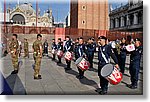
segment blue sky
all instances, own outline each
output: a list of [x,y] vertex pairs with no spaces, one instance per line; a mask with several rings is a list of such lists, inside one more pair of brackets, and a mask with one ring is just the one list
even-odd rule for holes
[[[38,3],[39,4],[38,7],[39,7],[41,11],[41,16],[48,8],[52,8],[52,10],[55,22],[58,22],[56,21],[61,22],[59,21],[64,22],[65,20],[65,18],[68,14],[70,10],[70,0],[59,0],[59,3],[58,0],[39,0]],[[19,1],[19,5],[20,4],[27,2],[31,2],[34,9],[36,9],[36,0],[12,0],[6,0],[6,5],[8,8],[9,3],[11,8],[15,7],[16,4],[17,6],[18,1]],[[116,0],[108,0],[110,4],[111,3],[113,6],[113,8],[115,8],[121,5],[121,3],[124,4],[126,4],[128,0],[117,0],[117,3]],[[2,7],[1,7],[3,10],[3,2],[1,2]]]

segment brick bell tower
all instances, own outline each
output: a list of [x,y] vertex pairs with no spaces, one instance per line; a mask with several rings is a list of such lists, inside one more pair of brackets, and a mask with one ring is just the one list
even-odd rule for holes
[[71,22],[70,26],[71,28],[88,29],[104,30],[108,30],[108,19],[109,21],[108,14],[108,0],[71,0],[70,11],[70,24]]

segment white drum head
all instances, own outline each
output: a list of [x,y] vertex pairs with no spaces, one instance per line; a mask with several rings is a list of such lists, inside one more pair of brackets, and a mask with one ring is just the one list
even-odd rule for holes
[[83,57],[79,57],[76,61],[75,63],[76,65],[80,63],[82,61]]
[[109,76],[112,72],[114,68],[115,67],[111,64],[106,64],[101,70],[101,75],[104,77]]

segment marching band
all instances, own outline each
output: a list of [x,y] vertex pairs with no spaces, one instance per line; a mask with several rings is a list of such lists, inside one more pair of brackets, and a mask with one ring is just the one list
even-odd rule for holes
[[[111,41],[111,42],[104,36],[100,36],[97,40],[97,44],[94,38],[89,38],[87,42],[87,44],[85,41],[83,37],[76,38],[74,42],[69,36],[66,36],[64,41],[60,38],[57,39],[57,43],[56,44],[55,39],[52,39],[52,44],[51,48],[52,58],[53,62],[56,58],[54,57],[57,56],[58,60],[57,65],[61,64],[62,62],[62,58],[64,57],[66,64],[67,67],[63,68],[67,71],[72,70],[71,65],[71,59],[72,61],[75,56],[75,58],[74,62],[77,67],[79,74],[75,77],[80,80],[84,78],[84,74],[87,70],[92,71],[93,67],[93,63],[94,55],[95,52],[98,52],[98,74],[100,81],[100,88],[99,88],[95,91],[103,95],[103,94],[107,94],[108,88],[108,84],[117,84],[121,82],[123,75],[125,71],[125,66],[126,58],[127,54],[130,54],[130,63],[129,70],[131,83],[126,86],[132,89],[136,89],[138,86],[138,80],[140,67],[140,63],[142,52],[141,40],[138,38],[135,39],[134,42],[128,37],[126,42],[126,38],[122,38],[121,41],[117,40],[118,41]],[[41,37],[40,33],[37,37],[37,41],[33,43],[34,55],[35,64],[34,71],[34,79],[41,79],[41,75],[39,74],[42,55],[41,48],[42,50]],[[44,49],[44,54],[48,55],[48,45],[47,40],[43,43]],[[16,73],[12,72],[12,74],[18,74],[18,69]],[[114,63],[115,64],[112,63],[111,58],[113,59]],[[39,53],[39,55],[35,55],[35,53]],[[15,71],[16,71],[16,67],[14,66]],[[131,40],[129,42],[128,38],[129,39]],[[13,51],[12,49],[9,50]]]

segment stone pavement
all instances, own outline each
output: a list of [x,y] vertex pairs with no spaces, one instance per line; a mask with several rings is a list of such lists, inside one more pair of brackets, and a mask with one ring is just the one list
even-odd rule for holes
[[[11,75],[11,72],[13,69],[11,62],[10,55],[8,55],[5,57],[1,58],[3,65],[2,71],[5,78],[8,84],[13,92],[13,94],[23,94],[21,95],[28,94],[26,95],[33,94],[41,94],[45,95],[50,94],[60,94],[62,95],[69,94],[94,95],[98,95],[98,93],[94,91],[99,87],[99,79],[97,75],[97,65],[98,59],[97,61],[97,56],[95,53],[94,64],[94,70],[90,71],[88,69],[85,73],[85,78],[80,80],[76,78],[76,75],[78,75],[78,71],[73,61],[72,62],[71,64],[72,70],[66,71],[65,72],[64,67],[66,67],[64,58],[62,61],[64,63],[59,66],[57,64],[57,60],[52,62],[51,58],[51,54],[49,54],[49,57],[43,57],[42,60],[41,67],[41,71],[42,79],[40,80],[34,80],[33,77],[33,73],[32,65],[34,61],[33,60],[32,54],[30,54],[30,59],[21,57],[19,58],[20,64],[20,69],[18,74],[16,75]],[[122,82],[117,85],[110,85],[109,83],[109,87],[108,94],[113,95],[113,94],[117,95],[134,94],[143,94],[143,72],[144,71],[140,70],[140,74],[139,85],[137,89],[130,89],[125,85],[130,83],[130,77],[129,72],[127,67]],[[127,63],[129,60],[129,58],[127,58]],[[127,66],[128,68],[128,63]]]

